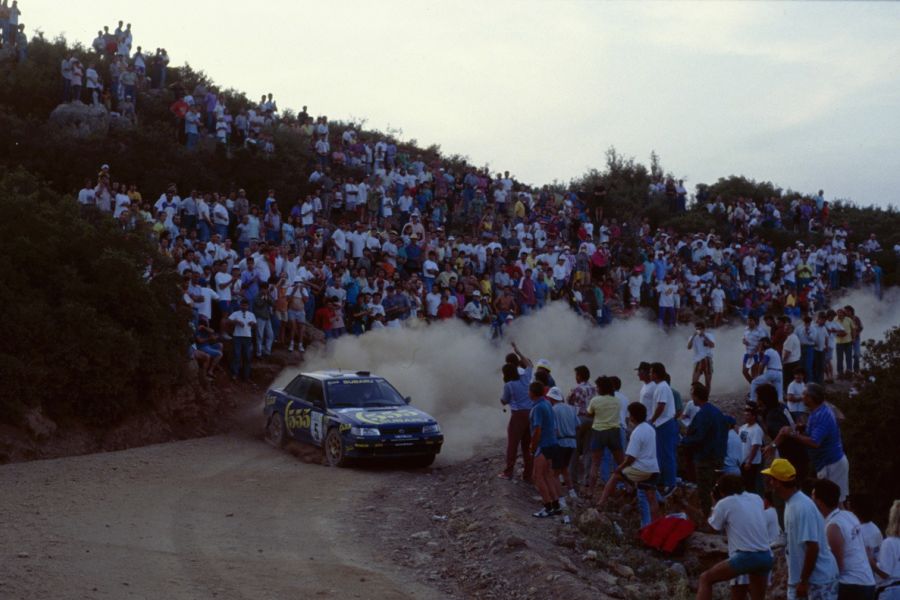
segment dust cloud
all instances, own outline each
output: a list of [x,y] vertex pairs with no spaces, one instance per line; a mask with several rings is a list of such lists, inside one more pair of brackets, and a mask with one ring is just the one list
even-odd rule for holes
[[[534,361],[545,357],[551,364],[553,377],[565,393],[574,385],[573,367],[583,364],[590,368],[592,379],[600,375],[617,375],[623,381],[623,392],[635,401],[640,385],[634,370],[641,361],[664,363],[672,377],[673,386],[687,396],[692,370],[691,352],[686,347],[694,326],[681,326],[665,334],[654,322],[641,318],[620,320],[605,328],[596,328],[573,312],[566,304],[557,302],[533,315],[516,320],[505,331],[505,340],[491,341],[489,330],[455,321],[374,331],[359,337],[345,336],[321,349],[308,352],[303,370],[367,370],[386,378],[404,395],[412,396],[412,404],[436,417],[446,433],[442,462],[471,458],[480,444],[504,438],[507,418],[499,401],[502,389],[500,369],[513,339],[523,353]],[[743,324],[712,330],[715,341],[713,395],[743,393],[748,387],[740,372]],[[870,292],[855,291],[834,305],[854,305],[865,326],[863,338],[880,338],[887,329],[900,323],[900,293],[895,289],[879,303]],[[287,368],[275,385],[287,383],[299,370]]]

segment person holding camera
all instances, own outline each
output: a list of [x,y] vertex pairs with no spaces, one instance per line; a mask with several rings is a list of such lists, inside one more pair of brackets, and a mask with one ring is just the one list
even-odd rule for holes
[[693,370],[692,383],[699,382],[701,376],[704,378],[706,390],[711,390],[711,383],[713,372],[713,350],[715,343],[713,335],[707,332],[705,323],[698,321],[695,325],[696,327],[695,332],[688,341],[687,349],[693,351],[693,357],[694,365]]
[[748,575],[750,599],[763,600],[766,594],[767,578],[774,562],[770,546],[768,527],[763,500],[759,495],[745,491],[741,477],[736,475],[722,475],[712,491],[712,499],[715,504],[707,521],[714,530],[724,532],[728,541],[728,559],[715,565],[701,574],[698,585],[697,600],[710,600],[712,596],[712,587],[716,583],[733,579],[742,575]]

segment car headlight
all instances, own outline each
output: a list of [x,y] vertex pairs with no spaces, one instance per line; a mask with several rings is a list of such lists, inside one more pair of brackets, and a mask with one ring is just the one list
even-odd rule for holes
[[440,434],[441,432],[440,426],[436,423],[432,424],[423,426],[422,433],[425,434]]
[[378,428],[356,427],[351,427],[350,431],[352,435],[360,437],[365,437],[380,436],[381,434]]

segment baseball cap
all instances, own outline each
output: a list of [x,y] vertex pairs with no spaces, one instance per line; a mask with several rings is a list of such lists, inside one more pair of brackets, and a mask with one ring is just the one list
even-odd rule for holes
[[557,387],[553,387],[547,392],[546,396],[550,399],[559,402],[563,400],[562,391]]
[[542,368],[550,372],[551,368],[550,364],[548,360],[543,358],[538,360],[535,366],[537,368]]
[[649,371],[650,369],[650,363],[642,361],[637,368],[634,369],[637,371]]
[[796,479],[796,471],[793,465],[787,460],[782,458],[774,459],[769,468],[760,471],[761,474],[768,475],[779,481],[785,482],[788,481],[792,481]]
[[473,290],[472,296],[477,298],[481,297],[481,293],[477,290],[475,290],[474,292]]

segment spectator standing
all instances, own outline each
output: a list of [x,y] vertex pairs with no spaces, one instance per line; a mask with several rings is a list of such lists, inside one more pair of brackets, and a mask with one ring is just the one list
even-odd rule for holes
[[784,427],[773,442],[777,448],[785,439],[793,439],[809,449],[809,455],[813,466],[819,479],[828,479],[836,483],[841,488],[840,502],[844,502],[849,493],[849,462],[843,448],[840,430],[832,408],[825,401],[825,392],[823,387],[817,384],[808,384],[804,394],[804,402],[811,413],[805,428],[806,434],[802,434],[789,427]]
[[579,421],[576,407],[564,403],[561,390],[557,387],[552,387],[547,393],[547,397],[551,403],[556,424],[556,433],[561,456],[559,461],[563,467],[554,470],[554,476],[557,480],[561,477],[570,497],[576,498],[577,494],[568,468],[571,463],[577,447],[577,430]]
[[233,326],[232,340],[233,344],[232,369],[232,379],[236,381],[239,375],[242,381],[249,381],[251,372],[252,342],[253,331],[256,327],[256,317],[249,309],[249,302],[246,298],[240,300],[239,310],[234,311],[227,319]]
[[623,463],[623,438],[620,426],[620,402],[614,395],[614,386],[610,377],[598,377],[595,383],[599,395],[591,399],[586,412],[592,419],[591,441],[590,446],[592,459],[588,481],[588,493],[593,495],[602,456],[607,449],[612,455],[616,465]]
[[650,377],[656,385],[653,398],[654,406],[654,411],[648,419],[650,424],[655,428],[657,437],[657,451],[660,470],[660,478],[663,489],[663,495],[667,495],[674,489],[677,469],[676,450],[678,442],[678,427],[676,419],[675,399],[671,388],[667,382],[665,366],[658,362],[652,364],[650,368]]
[[272,318],[274,306],[274,302],[270,294],[268,286],[263,286],[256,297],[253,301],[252,309],[256,320],[256,357],[260,359],[263,355],[267,356],[271,355],[272,347],[274,340],[274,332],[272,324]]
[[788,599],[807,598],[818,600],[838,600],[838,567],[826,538],[824,519],[813,501],[800,490],[796,471],[789,461],[782,459],[775,459],[769,468],[762,470],[762,474],[768,476],[774,494],[785,502],[784,523],[788,572]]
[[757,421],[755,406],[748,406],[745,410],[745,422],[739,429],[738,433],[742,443],[742,463],[741,467],[744,489],[749,492],[756,493],[760,492],[759,475],[762,463],[763,431]]
[[544,505],[541,510],[532,515],[537,518],[545,518],[560,514],[562,508],[559,478],[553,475],[553,470],[562,468],[563,464],[556,434],[556,423],[552,408],[546,397],[544,384],[534,380],[529,386],[528,391],[533,407],[530,413],[530,421],[531,451],[534,457],[534,482],[542,498]]
[[723,468],[723,462],[726,454],[729,428],[724,416],[718,408],[709,402],[709,392],[703,384],[696,382],[691,386],[692,399],[697,410],[680,445],[689,451],[696,475],[700,503],[704,516],[709,515],[711,506],[710,496],[719,470]]
[[839,599],[856,600],[873,600],[875,592],[875,580],[869,561],[861,531],[861,525],[858,518],[852,512],[839,508],[841,491],[837,484],[826,479],[816,481],[812,491],[812,498],[825,520],[826,538],[837,563],[839,574]]
[[[590,369],[583,364],[574,369],[576,385],[569,394],[567,398],[567,403],[576,408],[579,419],[576,450],[570,469],[574,484],[584,483],[587,478],[583,475],[589,470],[591,435],[593,420],[587,412],[587,408],[591,400],[597,393],[596,386],[590,382]],[[480,292],[473,292],[480,296]]]
[[692,383],[697,383],[702,375],[704,378],[705,386],[708,391],[711,391],[711,383],[713,372],[713,350],[715,343],[713,335],[707,332],[705,323],[698,321],[695,325],[695,332],[689,340],[687,350],[693,350],[693,359],[694,365],[692,379]]
[[[517,363],[506,362],[502,369],[504,384],[500,403],[505,407],[509,407],[510,415],[507,431],[506,467],[499,477],[507,480],[512,478],[519,449],[521,448],[524,463],[523,480],[529,483],[532,479],[533,462],[531,450],[531,433],[529,427],[529,417],[533,404],[529,394],[529,386],[533,373],[531,360],[522,355],[514,344],[513,347]],[[521,366],[522,372],[518,372]]]
[[795,371],[802,367],[802,350],[799,338],[792,323],[785,323],[785,329],[786,337],[783,343],[782,352],[783,384],[785,391],[793,379]]

